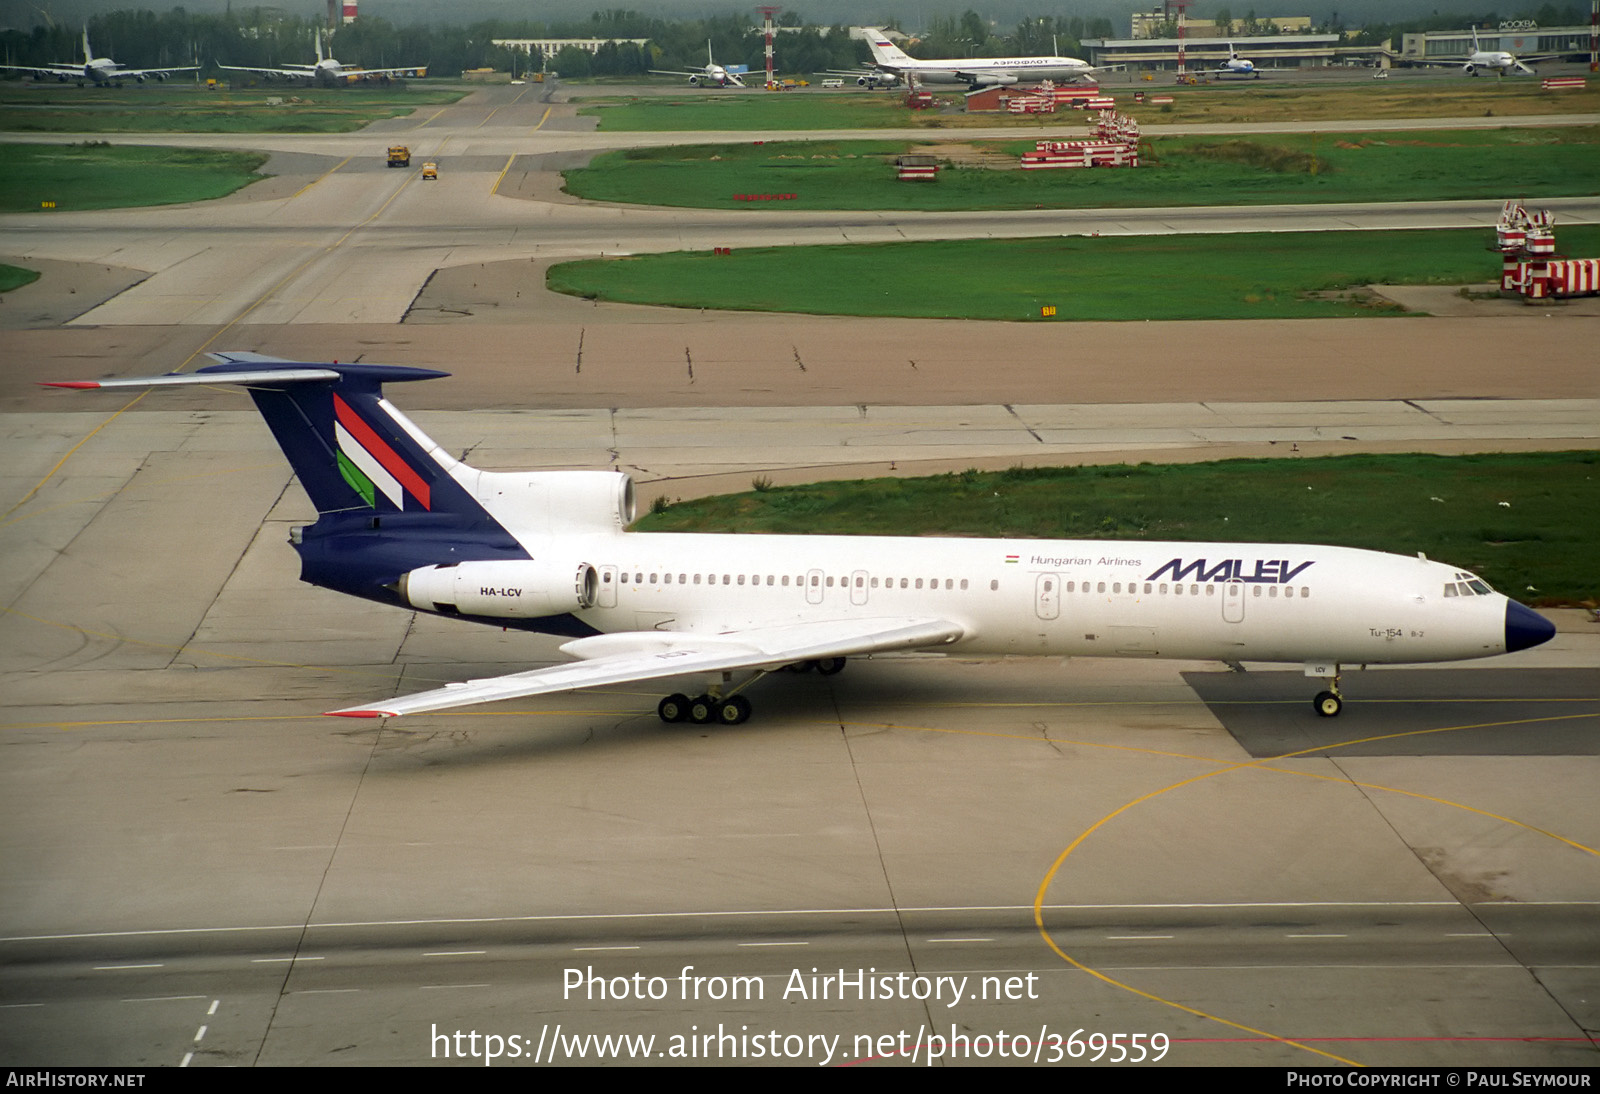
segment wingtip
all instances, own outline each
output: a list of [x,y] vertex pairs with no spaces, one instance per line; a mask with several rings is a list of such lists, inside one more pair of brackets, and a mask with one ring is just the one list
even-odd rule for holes
[[375,718],[394,717],[399,716],[393,712],[381,710],[341,710],[330,712],[324,712],[324,716],[337,717],[364,718]]
[[45,386],[72,389],[96,389],[102,386],[99,382],[91,381],[62,381],[58,382],[40,381],[38,386]]

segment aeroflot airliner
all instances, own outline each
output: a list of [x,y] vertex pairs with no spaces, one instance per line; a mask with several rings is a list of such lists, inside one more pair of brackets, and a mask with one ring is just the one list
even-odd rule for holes
[[85,388],[231,383],[247,388],[320,514],[290,535],[308,583],[393,605],[483,623],[567,636],[572,663],[475,681],[329,712],[341,716],[386,717],[616,683],[689,677],[708,681],[702,695],[670,694],[657,707],[662,721],[741,724],[752,712],[743,688],[766,672],[803,668],[837,673],[849,657],[904,649],[973,654],[1036,654],[1302,663],[1307,675],[1331,681],[1313,702],[1319,715],[1339,714],[1341,665],[1437,662],[1494,655],[1539,645],[1555,633],[1551,623],[1458,568],[1430,560],[1340,547],[1276,544],[632,533],[635,491],[624,473],[581,471],[506,473],[480,471],[452,458],[383,397],[382,384],[442,377],[444,372],[399,366],[299,363],[247,353],[217,353],[219,363],[190,374],[52,385]]

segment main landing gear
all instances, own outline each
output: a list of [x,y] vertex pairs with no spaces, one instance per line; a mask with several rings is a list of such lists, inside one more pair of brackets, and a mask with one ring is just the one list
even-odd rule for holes
[[686,721],[699,725],[710,724],[737,725],[747,721],[752,711],[752,704],[741,695],[733,695],[723,700],[708,693],[692,699],[682,694],[676,693],[663,698],[658,705],[658,715],[662,722],[672,724]]
[[[731,725],[743,724],[750,717],[753,708],[749,700],[737,693],[723,697],[720,686],[713,685],[707,693],[694,698],[678,693],[668,695],[659,702],[657,710],[658,716],[663,723],[674,724],[685,722],[698,725],[712,724]],[[785,671],[796,672],[816,671],[824,675],[833,675],[842,671],[846,663],[846,657],[835,657],[798,662],[784,667]],[[724,674],[724,684],[729,674]]]

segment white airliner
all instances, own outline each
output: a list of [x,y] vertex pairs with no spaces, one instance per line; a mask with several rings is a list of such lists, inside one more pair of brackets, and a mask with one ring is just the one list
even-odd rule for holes
[[912,649],[967,655],[1033,654],[1299,663],[1308,675],[1332,680],[1313,702],[1319,715],[1338,715],[1340,666],[1451,661],[1526,649],[1553,636],[1551,623],[1454,566],[1415,557],[1328,546],[1233,543],[635,533],[633,482],[617,471],[487,472],[456,461],[383,397],[382,384],[445,376],[434,370],[384,365],[299,363],[247,353],[213,353],[220,363],[190,374],[52,385],[103,388],[230,383],[247,387],[320,515],[291,533],[305,582],[392,605],[504,627],[564,635],[572,663],[461,683],[329,712],[342,716],[387,717],[605,685],[688,677],[707,681],[699,697],[675,691],[657,705],[661,720],[739,724],[752,712],[743,687],[768,672],[799,667],[837,673],[849,657]]
[[333,57],[324,55],[322,31],[319,27],[315,34],[316,62],[309,65],[286,65],[282,67],[218,66],[222,71],[251,73],[273,79],[303,80],[316,85],[329,85],[352,79],[368,80],[403,75],[426,76],[426,66],[403,66],[373,69],[365,68],[348,68]]
[[1231,41],[1229,47],[1229,57],[1214,71],[1214,75],[1223,76],[1235,75],[1252,77],[1259,79],[1260,73],[1251,61],[1243,58],[1238,55]]
[[701,70],[694,72],[671,70],[650,70],[652,74],[671,75],[687,77],[689,84],[697,86],[701,84],[720,87],[745,87],[742,76],[715,62],[712,55],[711,41],[707,40],[708,64]]
[[38,79],[54,78],[61,82],[76,79],[81,83],[87,80],[99,85],[120,85],[122,80],[131,79],[141,83],[149,79],[163,81],[176,73],[198,71],[198,66],[152,68],[141,69],[125,68],[109,58],[94,58],[88,32],[85,26],[82,38],[84,60],[80,63],[65,62],[42,66],[22,66],[0,65],[0,70],[31,72]]
[[922,60],[911,58],[897,47],[879,28],[861,28],[878,69],[905,79],[933,83],[960,83],[975,87],[1015,84],[1022,81],[1070,81],[1088,77],[1105,69],[1094,67],[1079,59],[1055,56]]
[[1472,32],[1473,50],[1465,60],[1428,60],[1412,62],[1421,65],[1444,67],[1459,66],[1467,75],[1475,77],[1479,69],[1490,70],[1503,78],[1508,72],[1519,71],[1529,76],[1537,75],[1527,62],[1550,59],[1554,54],[1525,57],[1520,59],[1508,51],[1486,51],[1481,48],[1474,26]]

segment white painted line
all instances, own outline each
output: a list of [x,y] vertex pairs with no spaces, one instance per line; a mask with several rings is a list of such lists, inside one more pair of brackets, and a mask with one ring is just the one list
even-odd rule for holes
[[[760,910],[708,910],[695,912],[615,913],[383,920],[255,926],[227,926],[0,937],[0,942],[22,942],[278,931],[293,931],[410,926],[635,920],[677,920],[695,918],[747,918],[759,916],[902,915],[919,913],[980,912],[1033,912],[1033,905],[891,908],[799,908]],[[1332,908],[1404,909],[1413,908],[1460,908],[1458,901],[1326,901],[1318,902],[1239,902],[1148,904],[1045,905],[1045,912],[1079,911],[1098,912],[1137,910],[1225,910]],[[1582,907],[1600,905],[1600,901],[1530,901],[1526,902],[1483,902],[1480,906],[1509,906],[1525,910],[1543,907]]]
[[487,951],[483,950],[474,950],[470,951],[452,951],[432,952],[424,953],[423,957],[467,956],[470,955],[485,955]]
[[625,945],[621,946],[606,946],[578,947],[574,948],[573,952],[598,952],[621,951],[635,951],[641,948],[636,945]]
[[153,964],[138,964],[111,966],[98,966],[94,967],[94,971],[112,971],[157,968],[165,967],[160,963]]
[[207,1016],[214,1016],[218,1009],[221,1000],[214,999],[212,1002],[210,1007],[207,1012]]
[[[17,1003],[13,1004],[0,1004],[0,1010],[9,1009],[16,1009],[38,1007],[44,1006],[43,1003]],[[128,1000],[124,1000],[126,1003]]]
[[1176,937],[1173,935],[1131,935],[1127,936],[1106,936],[1106,940],[1121,941],[1154,940],[1170,940]]
[[432,985],[424,985],[420,986],[420,990],[444,990],[486,988],[491,986],[485,983],[477,984]]
[[352,993],[359,993],[362,989],[352,989],[308,989],[291,992],[290,994],[329,994]]
[[187,1052],[184,1056],[180,1064],[181,1069],[188,1067],[193,1057],[193,1052]]
[[184,996],[154,997],[130,998],[119,1001],[125,1003],[142,1003],[176,1001],[191,1001],[206,998],[202,995],[188,995]]
[[784,947],[807,946],[811,944],[809,942],[799,941],[790,941],[786,942],[765,942],[743,943],[737,944],[742,948]]
[[1347,938],[1348,934],[1289,934],[1284,937],[1295,939],[1336,939]]
[[924,940],[928,943],[983,943],[996,941],[992,938],[931,938]]
[[199,1028],[194,1038],[194,1042],[197,1043],[201,1041],[205,1035],[208,1029],[208,1026],[203,1024]]
[[324,956],[293,956],[295,957],[251,959],[251,963],[289,963],[301,961],[312,961],[325,960]]

